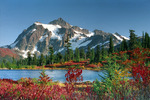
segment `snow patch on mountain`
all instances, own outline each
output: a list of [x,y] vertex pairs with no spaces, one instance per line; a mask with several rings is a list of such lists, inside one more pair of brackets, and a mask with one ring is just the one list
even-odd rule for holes
[[17,47],[16,47],[12,49],[19,51],[21,50]]
[[83,34],[84,33],[74,30],[75,33],[79,34]]
[[34,48],[31,53],[32,54],[34,54],[36,52],[40,52],[37,50],[37,46],[36,44]]
[[96,45],[91,48],[94,48],[98,45]]
[[[30,52],[30,50],[21,50],[21,54],[22,52],[21,56],[22,54],[23,58],[27,58],[28,56],[28,52]],[[37,45],[36,45],[31,52],[31,56],[33,57],[33,55],[35,52],[39,52],[39,53],[41,52],[37,50]]]
[[37,25],[41,25],[46,29],[47,29],[52,32],[52,34],[51,39],[55,39],[62,40],[62,35],[61,35],[57,33],[60,27],[61,29],[61,26],[60,25],[46,24],[38,23],[34,23]]
[[34,29],[30,32],[32,33],[36,31],[36,29]]
[[124,40],[115,34],[113,34],[118,40],[122,41]]
[[[71,47],[74,51],[76,48],[82,47],[82,46],[87,46],[92,40],[85,41],[86,39],[85,37],[83,37],[80,40],[77,40],[76,42],[75,41],[71,41]],[[85,42],[84,41],[85,41]]]
[[85,35],[88,37],[90,37],[94,35],[94,32],[88,32],[90,33]]
[[[36,29],[32,29],[26,34],[31,34],[36,31]],[[24,38],[26,35],[23,37]]]
[[57,52],[61,52],[65,49],[63,48],[59,49],[59,50],[54,52],[54,54],[59,53]]
[[107,41],[103,43],[103,45],[107,43],[109,43],[109,41]]
[[98,44],[99,45],[101,46],[106,44],[110,42],[109,41],[105,41],[107,42],[97,44],[91,48],[95,48]]
[[81,30],[84,29],[80,27]]
[[64,48],[62,48],[57,51],[60,52],[64,50]]
[[83,33],[76,31],[74,32],[76,32],[73,37],[72,37],[70,41],[72,49],[75,50],[75,48],[80,47],[80,44],[85,41],[86,37],[85,37],[80,34],[84,34]]
[[41,42],[42,42],[49,36],[47,35],[43,36],[41,36],[39,40]]
[[73,42],[77,41],[79,38],[79,40],[86,37],[81,36],[81,34],[74,34],[74,35],[71,39],[70,41]]
[[32,58],[34,53],[35,55],[35,52],[39,52],[39,53],[41,52],[37,50],[38,46],[37,48],[37,44],[33,49],[32,51],[28,50],[21,50],[17,47],[13,48],[13,50],[16,50],[22,52],[18,54],[20,55],[24,58],[27,58],[28,56],[28,52],[32,52],[31,53]]
[[[85,41],[87,37],[94,34],[93,33],[88,34],[88,36],[86,37],[86,36],[82,36],[83,33],[82,32],[76,31],[74,30],[75,33],[73,37],[71,38],[70,43],[71,43],[71,46],[74,51],[75,49],[83,46],[87,46],[93,40]],[[86,35],[87,35],[87,34]],[[85,41],[85,42],[84,41]]]
[[130,39],[124,36],[120,36],[123,38],[127,40],[128,40]]
[[[94,35],[94,32],[89,32],[89,34],[85,34],[87,37],[90,37]],[[74,29],[74,33],[75,32],[78,34],[83,34],[82,32],[76,31]]]
[[24,54],[22,54],[23,58],[27,58],[27,53],[30,51],[28,50],[24,51],[26,50],[22,50],[20,51]]
[[74,51],[77,47],[80,47],[80,44],[85,41],[85,38],[82,38],[82,39],[75,41],[77,42],[73,41],[70,41],[71,45],[71,47]]
[[98,45],[102,46],[103,45],[109,43],[109,41],[107,41],[103,43],[100,43],[92,47],[93,48],[94,48]]
[[86,46],[93,40],[89,40],[85,42],[84,42],[79,45],[80,47],[85,46]]

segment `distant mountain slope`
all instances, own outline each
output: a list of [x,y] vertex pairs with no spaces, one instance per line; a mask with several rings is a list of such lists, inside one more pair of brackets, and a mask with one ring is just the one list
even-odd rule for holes
[[13,57],[17,59],[19,59],[19,55],[17,55],[17,53],[15,51],[8,48],[0,48],[0,61],[1,63],[3,59],[5,59],[11,61]]
[[88,46],[92,47],[90,48],[94,48],[98,45],[103,45],[107,48],[108,48],[110,35],[111,36],[113,37],[113,41],[115,46],[119,44],[123,39],[124,38],[128,40],[129,39],[125,37],[120,35],[121,34],[115,33],[115,34],[104,32],[101,30],[95,30],[92,32],[86,29],[81,28],[77,26],[73,26],[68,23],[61,18],[57,18],[59,19],[49,22],[49,24],[45,24],[38,22],[36,22],[34,23],[22,32],[15,41],[15,42],[7,46],[5,46],[5,48],[9,48],[13,50],[16,50],[18,54],[25,58],[27,57],[27,52],[31,51],[31,54],[35,53],[36,55],[40,55],[42,52],[45,56],[48,52],[48,48],[49,46],[53,46],[55,53],[60,52],[64,52],[65,48],[64,49],[65,44],[64,40],[65,41],[67,37],[67,34],[70,34],[70,41],[72,45],[71,45],[73,50],[75,50],[76,47],[80,48],[84,48],[85,52],[86,51]]

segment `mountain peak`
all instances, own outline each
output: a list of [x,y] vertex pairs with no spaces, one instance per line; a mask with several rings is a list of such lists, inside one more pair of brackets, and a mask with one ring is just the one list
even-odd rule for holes
[[60,21],[64,21],[61,17],[56,20]]
[[65,21],[60,17],[61,18],[59,18],[56,20],[51,21],[49,24],[58,25],[59,25],[65,28],[70,28],[72,26],[70,24]]

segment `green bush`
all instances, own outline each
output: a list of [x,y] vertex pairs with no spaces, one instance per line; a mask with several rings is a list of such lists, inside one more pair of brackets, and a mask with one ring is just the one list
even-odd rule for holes
[[5,64],[2,62],[0,67],[3,68],[5,68]]
[[[108,63],[104,64],[103,71],[103,75],[99,75],[101,80],[101,81],[100,83],[97,79],[93,84],[93,89],[94,87],[93,91],[96,92],[100,100],[101,99],[102,99],[103,96],[109,96],[110,98],[114,98],[114,94],[113,93],[117,86],[115,84],[124,79],[125,78],[121,78],[121,76],[117,76],[116,73],[117,70],[118,72],[123,70],[121,66],[122,65],[117,64],[116,61],[117,60],[115,55],[115,57],[114,58],[111,54],[111,57],[107,58],[107,62]],[[120,79],[117,78],[119,77]]]

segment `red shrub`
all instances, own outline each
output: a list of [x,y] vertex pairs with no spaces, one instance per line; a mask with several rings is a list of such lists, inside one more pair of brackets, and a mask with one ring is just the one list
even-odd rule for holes
[[132,74],[135,79],[135,81],[139,83],[140,82],[142,82],[143,85],[146,86],[150,83],[150,70],[148,69],[149,68],[143,65],[138,65],[133,67],[132,68]]
[[49,76],[48,78],[48,75],[45,74],[45,71],[42,71],[40,74],[42,75],[38,77],[41,78],[37,80],[41,82],[41,84],[43,84],[44,85],[48,83],[46,82],[52,82],[52,78],[51,80]]
[[0,81],[7,82],[14,84],[17,84],[18,82],[19,81],[15,81],[11,79],[0,79]]
[[82,73],[82,69],[69,68],[68,72],[65,74],[66,80],[66,81],[70,82],[70,83],[79,81],[83,81],[83,76],[81,75]]
[[91,64],[90,64],[85,67],[92,68],[97,68],[97,65]]

